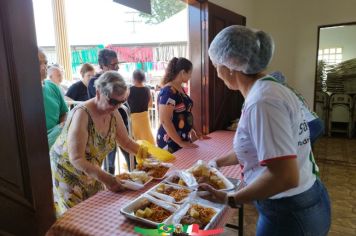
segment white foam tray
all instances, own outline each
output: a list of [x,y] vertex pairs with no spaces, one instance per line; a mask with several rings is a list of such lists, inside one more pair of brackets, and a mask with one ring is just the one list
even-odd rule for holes
[[[161,182],[146,192],[146,193],[151,195],[164,201],[171,203],[178,204],[182,204],[190,199],[194,198],[196,194],[194,193],[196,192],[188,188],[177,185],[172,185],[167,183]],[[157,192],[157,190],[156,190],[160,185],[164,185],[168,187],[171,187],[175,189],[186,189],[190,191],[190,192],[187,197],[177,202],[173,197]]]
[[193,200],[191,200],[183,204],[174,214],[174,215],[169,218],[166,222],[166,224],[172,224],[176,225],[177,224],[181,224],[180,222],[182,218],[193,204],[197,204],[202,206],[214,209],[216,213],[211,219],[209,223],[205,226],[204,230],[210,229],[215,227],[218,221],[225,210],[226,206],[222,204],[213,203],[209,201],[200,198],[196,198]]
[[[179,208],[177,205],[171,204],[168,203],[152,197],[152,196],[144,194],[140,197],[130,202],[120,209],[120,213],[124,215],[126,217],[133,220],[153,226],[157,227],[158,225],[163,223],[166,224],[166,223],[173,215],[178,209]],[[143,200],[145,200],[145,199],[173,213],[172,214],[172,215],[162,222],[154,222],[145,218],[137,217],[134,213],[141,205]]]
[[[216,168],[208,167],[211,171],[217,175],[220,179],[222,179],[226,187],[227,188],[222,189],[218,189],[224,191],[229,191],[234,189],[235,187],[235,185],[228,179],[218,170]],[[197,166],[199,165],[197,164],[194,165],[188,169],[186,170],[191,173],[192,173],[192,170]]]

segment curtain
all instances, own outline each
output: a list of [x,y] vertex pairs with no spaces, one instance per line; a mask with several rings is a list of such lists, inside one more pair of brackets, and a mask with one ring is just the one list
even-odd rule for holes
[[69,45],[68,41],[66,21],[65,12],[65,0],[52,0],[53,21],[54,23],[55,37],[56,49],[57,61],[64,69],[64,78],[67,80],[72,80],[71,54]]

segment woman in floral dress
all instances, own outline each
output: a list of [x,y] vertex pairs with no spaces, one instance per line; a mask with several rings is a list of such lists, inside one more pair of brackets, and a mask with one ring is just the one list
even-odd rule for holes
[[106,188],[113,192],[117,192],[124,189],[120,182],[116,181],[115,177],[101,169],[102,162],[110,151],[112,151],[116,142],[127,151],[133,154],[139,153],[144,155],[142,147],[129,138],[122,120],[118,112],[118,108],[127,98],[127,87],[121,75],[113,71],[108,71],[101,75],[95,83],[97,96],[75,107],[72,111],[65,125],[61,134],[56,141],[50,151],[55,206],[57,216],[62,215],[65,211],[100,191]]

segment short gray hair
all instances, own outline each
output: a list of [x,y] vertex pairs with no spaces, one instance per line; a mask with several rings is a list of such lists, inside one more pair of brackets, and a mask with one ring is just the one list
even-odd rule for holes
[[270,35],[262,31],[248,28],[244,26],[234,25],[226,28],[217,34],[210,45],[208,53],[209,53],[210,58],[214,64],[224,65],[231,70],[240,71],[248,75],[256,74],[264,70],[268,65],[273,55],[274,49],[274,42]]
[[127,86],[123,78],[118,72],[112,71],[108,71],[100,75],[100,76],[94,83],[96,90],[100,92],[99,93],[107,96],[111,96],[113,94],[117,94],[115,95],[120,96],[124,94],[127,90]]
[[52,65],[50,66],[49,66],[47,70],[48,76],[51,76],[53,72],[57,70],[62,73],[64,72],[63,69],[64,68],[62,68],[58,65]]

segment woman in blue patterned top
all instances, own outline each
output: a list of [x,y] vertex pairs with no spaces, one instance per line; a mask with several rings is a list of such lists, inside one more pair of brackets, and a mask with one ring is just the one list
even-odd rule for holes
[[182,87],[182,83],[187,83],[191,77],[192,71],[192,64],[187,58],[178,58],[174,57],[169,63],[162,81],[162,88],[158,96],[157,101],[158,105],[160,122],[161,124],[157,133],[157,143],[159,147],[167,149],[167,150],[172,153],[183,147],[192,148],[199,147],[191,142],[199,138],[210,138],[199,134],[193,129],[193,117],[191,112],[193,104],[191,98],[187,95]]

